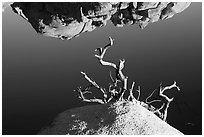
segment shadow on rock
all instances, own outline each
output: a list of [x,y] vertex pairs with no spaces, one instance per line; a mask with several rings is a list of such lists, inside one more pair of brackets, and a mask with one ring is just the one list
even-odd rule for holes
[[163,121],[153,113],[149,111],[141,105],[135,102],[127,101],[120,101],[116,102],[102,105],[94,105],[86,106],[65,111],[58,116],[53,123],[51,127],[44,128],[37,134],[44,135],[63,135],[67,134],[76,135],[89,135],[93,134],[98,135],[162,135],[160,134],[167,135],[182,135],[182,133],[165,122]]

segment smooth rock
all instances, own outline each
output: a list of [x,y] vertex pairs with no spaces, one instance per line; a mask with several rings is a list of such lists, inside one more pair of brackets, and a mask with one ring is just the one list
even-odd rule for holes
[[177,14],[175,13],[180,13],[181,12],[189,6],[191,4],[188,2],[172,2],[168,4],[166,8],[162,11],[161,18],[161,19],[165,19],[173,17],[173,15]]
[[121,101],[119,102],[112,103],[101,105],[94,105],[86,106],[65,111],[58,115],[58,116],[54,121],[50,127],[43,128],[38,134],[43,135],[64,135],[68,134],[73,135],[93,135],[91,134],[98,135],[184,135],[182,133],[162,120],[154,114],[138,103],[129,101]]

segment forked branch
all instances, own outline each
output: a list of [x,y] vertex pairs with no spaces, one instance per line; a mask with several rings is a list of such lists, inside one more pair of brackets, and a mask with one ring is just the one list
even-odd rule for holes
[[163,88],[161,83],[159,89],[159,97],[163,97],[162,98],[164,101],[158,99],[156,100],[148,101],[149,98],[152,97],[156,90],[153,91],[146,99],[146,103],[149,104],[150,104],[154,102],[163,102],[163,105],[155,111],[158,112],[156,111],[161,111],[163,108],[163,120],[166,121],[167,115],[167,111],[171,102],[172,102],[174,98],[169,98],[166,94],[165,96],[164,91],[165,91],[169,89],[176,88],[179,92],[180,90],[181,89],[177,86],[175,80],[174,83],[172,85],[164,87]]
[[[109,44],[102,48],[98,48],[94,51],[98,51],[99,52],[95,56],[99,61],[100,64],[104,66],[108,66],[112,67],[115,71],[115,77],[112,76],[111,71],[110,73],[111,83],[109,83],[109,86],[107,92],[106,89],[101,87],[84,72],[80,72],[84,77],[90,84],[89,86],[82,90],[81,87],[78,87],[77,90],[79,93],[79,98],[86,102],[96,102],[102,104],[107,103],[115,99],[116,101],[120,101],[124,100],[124,94],[128,89],[127,84],[128,86],[128,77],[124,75],[122,71],[125,65],[125,60],[119,60],[119,63],[117,64],[107,61],[104,60],[104,57],[108,49],[113,45],[113,41],[114,41],[110,36],[109,39]],[[133,82],[131,87],[129,90],[129,95],[127,99],[127,100],[132,101],[138,102],[139,103],[146,108],[156,114],[165,121],[166,121],[167,115],[167,111],[171,102],[173,101],[173,98],[169,98],[166,94],[165,96],[164,92],[169,89],[176,88],[179,92],[180,91],[179,87],[175,84],[177,83],[175,81],[171,86],[162,87],[161,83],[160,86],[157,90],[155,90],[146,98],[145,103],[141,101],[139,101],[141,92],[140,85],[136,91],[138,92],[138,96],[136,99],[133,94],[135,83],[136,82]],[[96,98],[88,99],[83,95],[91,93],[90,90],[93,86],[103,94],[103,99],[98,99]],[[149,101],[149,100],[153,95],[156,91],[157,92],[159,97],[162,99],[157,99]],[[162,103],[161,107],[157,108],[156,108],[149,104],[151,104],[155,102],[162,102]],[[122,86],[119,85],[119,83],[122,83]],[[81,12],[83,16],[82,10],[81,8]]]
[[94,102],[102,104],[106,103],[101,99],[95,99],[97,98],[91,99],[86,99],[84,95],[84,94],[88,93],[92,93],[88,90],[86,89],[88,89],[92,86],[90,86],[86,87],[83,91],[80,86],[79,88],[78,86],[77,90],[79,94],[79,98],[83,100],[81,101],[88,102]]
[[95,55],[96,58],[98,58],[100,63],[105,66],[110,66],[114,68],[114,69],[118,69],[117,68],[116,64],[109,62],[103,60],[105,54],[109,47],[111,47],[113,44],[114,38],[113,40],[110,36],[109,39],[110,43],[108,44],[103,48],[98,48],[94,51],[99,51],[99,55]]
[[120,99],[122,99],[125,91],[127,90],[127,81],[128,77],[127,77],[123,74],[122,70],[124,67],[125,60],[124,59],[119,61],[119,64],[117,65],[111,62],[105,61],[104,60],[104,56],[109,47],[111,47],[113,45],[113,41],[114,41],[110,36],[109,39],[110,43],[108,44],[103,48],[98,48],[94,51],[99,51],[99,54],[94,56],[97,58],[98,58],[98,59],[101,65],[102,64],[104,66],[109,66],[114,68],[116,72],[116,76],[115,80],[113,80],[112,75],[111,77],[112,81],[114,81],[114,85],[118,85],[116,84],[120,81],[121,82],[123,82],[123,87],[120,92],[121,94]]
[[128,100],[131,101],[136,101],[136,100],[133,94],[133,90],[134,88],[135,82],[133,82],[132,85],[131,89],[129,90],[130,92],[129,93]]

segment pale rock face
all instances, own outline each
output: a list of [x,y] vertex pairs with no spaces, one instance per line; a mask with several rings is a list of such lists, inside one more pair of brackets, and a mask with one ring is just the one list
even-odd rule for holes
[[189,6],[191,4],[188,2],[176,2],[168,4],[166,8],[163,10],[163,14],[161,15],[161,19],[165,19],[170,18],[175,14],[181,12]]
[[12,4],[14,2],[2,2],[2,12],[4,12],[6,8]]
[[129,5],[130,2],[121,2],[120,9],[121,10],[122,9],[126,9]]
[[75,135],[93,135],[91,134],[98,135],[184,135],[182,133],[165,122],[158,117],[154,114],[138,103],[129,101],[121,101],[119,102],[112,103],[101,105],[96,105],[86,106],[69,110],[66,111],[58,115],[58,116],[54,121],[51,127],[44,128],[38,134],[53,135],[64,135],[68,134]]
[[141,2],[137,5],[139,5],[138,10],[144,10],[152,8],[156,8],[159,3],[160,2]]
[[41,2],[37,2],[33,3],[29,2],[16,2],[11,5],[14,12],[15,12],[21,16],[29,22],[37,32],[47,36],[56,37],[62,39],[70,39],[74,37],[78,36],[82,33],[89,31],[93,31],[96,27],[104,27],[109,19],[116,27],[123,27],[124,25],[128,25],[139,24],[140,28],[144,28],[150,23],[156,22],[165,19],[170,18],[174,15],[186,9],[190,4],[190,2],[83,2],[57,2],[53,3]]

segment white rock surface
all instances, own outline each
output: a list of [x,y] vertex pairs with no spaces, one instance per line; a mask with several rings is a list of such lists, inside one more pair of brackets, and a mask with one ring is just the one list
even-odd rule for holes
[[54,121],[51,127],[44,128],[38,134],[51,135],[63,135],[67,134],[76,135],[85,135],[83,134],[89,135],[93,134],[98,135],[184,135],[182,133],[165,122],[163,121],[154,114],[135,102],[124,101],[122,102],[118,102],[102,105],[94,105],[86,106],[74,109],[68,110],[60,114]]

